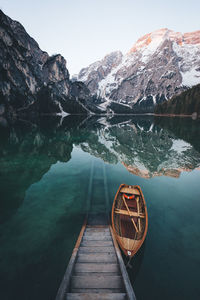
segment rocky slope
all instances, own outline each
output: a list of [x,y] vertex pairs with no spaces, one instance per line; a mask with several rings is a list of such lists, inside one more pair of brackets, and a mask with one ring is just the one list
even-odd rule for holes
[[175,96],[171,99],[161,104],[158,104],[155,108],[155,113],[158,114],[172,114],[181,115],[179,114],[186,115],[191,115],[195,118],[200,115],[200,84],[199,84],[182,93],[179,95]]
[[[121,62],[116,59],[116,66],[112,67],[102,80],[103,72],[101,72],[101,76],[97,75],[101,66],[99,62],[97,64],[99,68],[95,69],[96,63],[85,69],[81,70],[77,78],[85,83],[90,89],[92,93],[98,95],[107,101],[100,106],[110,108],[116,112],[149,112],[153,111],[155,105],[164,101],[196,84],[200,83],[200,31],[184,34],[167,29],[161,29],[144,36],[137,41],[127,54],[120,58]],[[95,82],[90,87],[90,78],[94,78]],[[105,68],[105,66],[102,62],[102,67]]]
[[85,68],[81,69],[80,73],[78,75],[74,76],[74,79],[77,79],[85,83],[91,92],[92,94],[96,94],[96,92],[98,89],[98,83],[102,80],[116,67],[122,62],[122,58],[123,54],[119,51],[115,51],[107,55],[101,60],[94,63]]
[[45,52],[40,49],[36,41],[28,35],[23,26],[18,22],[13,20],[7,16],[0,10],[0,114],[6,113],[11,115],[15,114],[31,112],[44,113],[87,113],[93,110],[96,112],[97,110],[93,103],[89,90],[82,82],[71,82],[69,79],[69,73],[66,67],[66,61],[60,54],[52,56],[50,56]]

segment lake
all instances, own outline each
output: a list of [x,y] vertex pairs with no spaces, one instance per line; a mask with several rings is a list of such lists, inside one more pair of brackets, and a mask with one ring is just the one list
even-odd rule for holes
[[[19,120],[14,125],[6,126],[6,122],[1,122],[0,133],[0,283],[0,299],[5,300],[17,299],[24,300],[47,300],[54,299],[66,268],[85,216],[87,212],[110,212],[115,193],[121,183],[141,185],[147,205],[149,221],[149,227],[145,243],[132,261],[132,268],[127,269],[138,300],[154,299],[199,299],[200,291],[199,279],[200,255],[200,121],[187,118],[173,118],[146,116],[87,117],[81,116],[68,116],[63,119],[55,117],[47,117],[33,121]],[[90,182],[92,186],[91,195],[88,193]]]

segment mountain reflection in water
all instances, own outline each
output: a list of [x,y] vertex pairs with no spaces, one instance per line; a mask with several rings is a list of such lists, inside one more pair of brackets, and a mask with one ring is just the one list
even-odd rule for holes
[[[150,290],[154,299],[177,299],[176,293],[187,300],[191,289],[197,289],[193,299],[199,294],[198,286],[197,265],[199,261],[199,216],[193,212],[199,209],[198,171],[186,173],[181,176],[181,172],[198,169],[200,165],[200,128],[198,120],[175,118],[154,118],[150,116],[134,116],[98,117],[68,116],[64,118],[44,118],[36,122],[18,121],[15,125],[8,127],[5,122],[0,130],[0,240],[1,244],[0,253],[0,298],[8,300],[16,298],[45,300],[54,299],[82,224],[92,163],[94,163],[94,209],[102,207],[103,184],[104,180],[103,175],[105,170],[107,178],[110,207],[119,184],[123,182],[141,185],[147,202],[149,219],[149,229],[145,245],[134,259],[134,267],[129,273],[139,299],[149,299]],[[184,269],[190,270],[186,275]],[[186,288],[188,280],[190,288]],[[177,285],[173,288],[175,279]],[[8,288],[12,282],[12,289]]]
[[[4,211],[2,218],[7,218],[5,211],[8,197],[13,205],[13,209],[17,208],[23,200],[26,191],[31,184],[40,180],[50,167],[58,161],[62,162],[66,162],[70,160],[72,151],[74,145],[89,153],[93,156],[97,157],[110,164],[115,164],[119,162],[131,173],[144,178],[149,178],[163,175],[173,177],[179,177],[182,171],[189,171],[200,168],[200,157],[197,133],[200,137],[198,122],[190,119],[158,118],[154,119],[152,116],[138,117],[123,116],[108,118],[104,117],[98,118],[92,117],[90,118],[69,116],[63,119],[55,117],[47,118],[38,121],[37,124],[25,121],[20,121],[10,128],[1,128],[0,155],[0,163],[1,167],[0,171],[1,189],[2,200],[1,205]],[[11,213],[10,202],[8,212]]]

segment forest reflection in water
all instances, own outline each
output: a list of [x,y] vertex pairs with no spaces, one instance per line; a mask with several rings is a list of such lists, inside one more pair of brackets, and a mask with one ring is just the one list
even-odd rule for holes
[[[123,181],[131,183],[141,184],[147,198],[147,203],[150,220],[149,234],[147,238],[147,244],[139,254],[139,258],[136,262],[137,268],[137,273],[130,274],[131,279],[135,284],[136,292],[142,295],[141,299],[147,299],[140,283],[144,278],[148,283],[147,272],[141,270],[147,268],[152,268],[153,259],[153,242],[160,246],[165,244],[161,233],[156,233],[156,226],[160,226],[160,231],[164,230],[165,218],[175,227],[176,221],[175,207],[181,199],[184,212],[188,206],[187,201],[188,196],[185,191],[185,185],[189,183],[189,178],[184,177],[180,180],[181,174],[187,174],[196,169],[199,173],[200,163],[200,121],[180,118],[165,118],[149,116],[132,116],[98,117],[68,116],[63,119],[55,117],[39,119],[35,122],[19,121],[12,126],[0,128],[0,190],[1,194],[0,209],[0,234],[1,240],[0,261],[2,273],[0,277],[5,287],[1,292],[4,299],[12,299],[14,292],[21,295],[23,288],[22,281],[26,281],[27,289],[20,299],[26,299],[28,288],[32,288],[31,283],[33,276],[37,276],[41,272],[40,280],[43,284],[35,282],[33,297],[38,298],[39,293],[43,299],[53,299],[57,288],[63,274],[65,266],[62,262],[69,258],[83,219],[83,208],[86,195],[90,168],[90,160],[96,160],[96,177],[100,169],[101,163],[105,164],[108,175],[110,204],[119,184]],[[167,195],[169,188],[175,189],[174,195],[165,202],[159,202],[163,194]],[[197,204],[197,196],[199,192],[194,183],[196,190],[192,191],[193,207]],[[5,295],[9,282],[15,280],[13,291]],[[188,229],[188,234],[195,231],[197,222],[195,218],[193,222]],[[182,234],[176,230],[177,242],[182,243]],[[154,281],[151,285],[158,284],[159,277],[153,276]],[[196,173],[190,180],[196,182],[199,177]],[[17,268],[20,272],[21,279],[16,280]],[[13,265],[7,269],[7,261],[12,261]],[[170,210],[170,215],[166,216],[163,209]],[[29,247],[22,249],[23,243],[29,243]],[[50,281],[52,287],[45,293]],[[25,278],[29,272],[32,278]],[[147,292],[153,286],[147,285]],[[169,237],[171,229],[165,234]],[[48,273],[44,272],[44,268],[48,268]],[[158,270],[162,273],[161,264]],[[177,204],[172,201],[178,199]],[[31,255],[36,258],[30,260]],[[196,263],[198,257],[194,255]],[[151,222],[155,217],[157,221]],[[176,249],[180,250],[177,244]],[[51,266],[47,266],[51,261]]]

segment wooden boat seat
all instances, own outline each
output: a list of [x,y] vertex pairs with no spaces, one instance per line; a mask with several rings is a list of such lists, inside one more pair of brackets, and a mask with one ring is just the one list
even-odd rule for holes
[[133,249],[138,246],[141,242],[140,240],[134,240],[127,238],[123,237],[119,237],[121,241],[121,243],[122,241],[124,245],[127,250],[129,250]]
[[121,193],[130,194],[140,195],[140,193],[138,189],[132,188],[122,187],[120,191]]
[[[129,212],[126,210],[119,209],[115,209],[115,213],[123,215],[128,215],[129,217]],[[131,210],[130,214],[131,216],[141,218],[145,218],[145,215],[140,213],[140,214],[136,212],[132,212]]]

